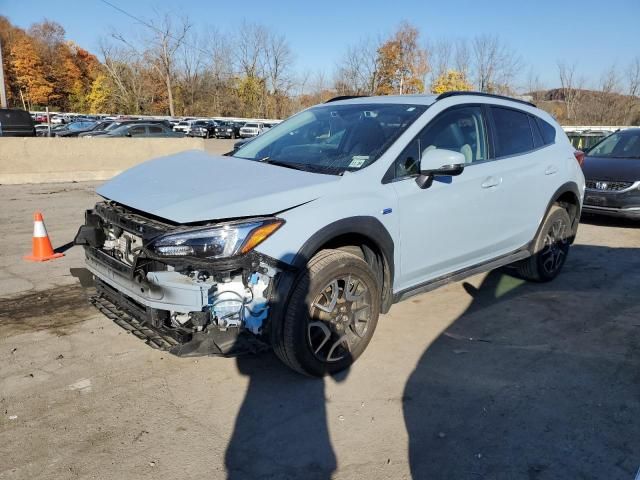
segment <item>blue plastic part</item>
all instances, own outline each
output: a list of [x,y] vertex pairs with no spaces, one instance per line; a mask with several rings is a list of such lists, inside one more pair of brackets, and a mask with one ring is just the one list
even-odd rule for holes
[[245,328],[255,334],[259,334],[263,323],[266,318],[268,312],[268,308],[264,308],[261,312],[256,315],[253,315],[245,310],[246,314],[244,318],[244,324]]
[[392,213],[392,208],[385,208],[382,210],[382,214],[385,215]]

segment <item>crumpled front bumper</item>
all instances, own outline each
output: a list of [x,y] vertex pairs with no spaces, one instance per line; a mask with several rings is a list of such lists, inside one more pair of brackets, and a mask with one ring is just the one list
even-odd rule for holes
[[[107,263],[109,256],[94,248],[86,247],[86,266],[91,273],[105,283],[138,303],[147,307],[164,310],[168,310],[185,313],[192,312],[201,312],[208,304],[208,292],[213,284],[205,282],[195,282],[186,276],[174,271],[149,272],[143,282],[137,278],[133,278],[115,269]],[[111,263],[117,261],[111,259]]]
[[[212,275],[188,275],[168,263],[157,261],[142,255],[130,266],[102,249],[105,239],[103,222],[139,235],[146,241],[164,232],[165,228],[162,224],[115,206],[99,203],[95,209],[87,211],[85,225],[81,226],[74,242],[84,247],[86,266],[95,278],[96,292],[92,302],[102,312],[116,323],[137,336],[145,339],[148,344],[180,356],[213,355],[235,355],[247,351],[254,351],[266,347],[259,338],[244,329],[242,324],[230,325],[221,325],[215,307],[220,284]],[[206,264],[207,268],[225,271],[240,271],[251,268],[256,259],[248,256],[232,263]],[[254,321],[252,326],[259,330]]]

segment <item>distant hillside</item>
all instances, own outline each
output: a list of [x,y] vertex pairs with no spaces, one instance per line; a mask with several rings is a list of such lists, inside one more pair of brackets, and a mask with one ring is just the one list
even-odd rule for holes
[[547,90],[537,91],[528,93],[536,105],[554,116],[561,124],[598,125],[640,125],[640,98],[623,94],[583,89],[577,89],[567,90],[558,88]]

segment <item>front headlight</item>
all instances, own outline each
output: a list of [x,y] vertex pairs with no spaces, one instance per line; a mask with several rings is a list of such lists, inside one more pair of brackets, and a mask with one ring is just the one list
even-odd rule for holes
[[271,218],[245,222],[228,224],[185,231],[178,233],[165,235],[155,240],[150,244],[149,249],[158,256],[169,257],[196,257],[212,259],[231,257],[249,252],[275,232],[285,221],[281,219]]

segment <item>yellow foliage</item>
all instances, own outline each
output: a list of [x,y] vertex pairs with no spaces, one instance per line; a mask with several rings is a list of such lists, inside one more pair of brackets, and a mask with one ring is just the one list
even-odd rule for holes
[[104,113],[108,111],[111,93],[111,90],[106,76],[102,74],[98,74],[93,82],[92,81],[91,87],[86,99],[88,104],[90,113]]
[[473,87],[467,80],[465,74],[462,72],[450,70],[437,77],[432,84],[431,89],[432,93],[436,94],[440,94],[451,91],[471,91]]

